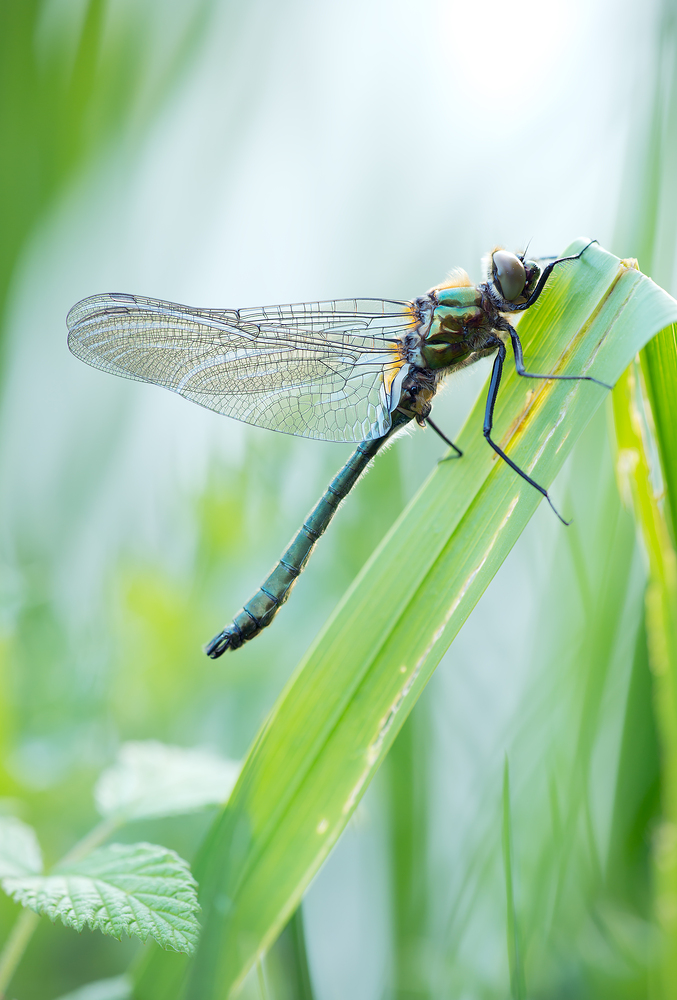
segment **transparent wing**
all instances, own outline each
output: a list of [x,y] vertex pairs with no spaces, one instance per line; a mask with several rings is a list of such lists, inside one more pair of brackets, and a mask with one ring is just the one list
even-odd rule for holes
[[337,441],[358,441],[382,436],[390,428],[390,415],[399,400],[401,384],[409,368],[404,352],[404,336],[419,324],[412,303],[372,299],[331,301],[236,310],[198,309],[144,297],[107,292],[85,299],[73,307],[67,318],[70,351],[89,364],[118,375],[162,385],[206,407],[248,423],[301,436]]

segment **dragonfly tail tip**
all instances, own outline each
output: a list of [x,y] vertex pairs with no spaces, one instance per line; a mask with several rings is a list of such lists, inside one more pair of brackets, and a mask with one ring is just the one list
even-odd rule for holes
[[224,630],[214,638],[204,647],[204,651],[210,658],[215,659],[219,658],[224,652],[231,647],[231,643],[232,635],[228,630]]

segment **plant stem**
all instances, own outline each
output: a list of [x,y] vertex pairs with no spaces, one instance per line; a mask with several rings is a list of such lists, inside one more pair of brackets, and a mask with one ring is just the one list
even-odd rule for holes
[[123,822],[120,816],[113,815],[101,821],[67,852],[54,867],[58,869],[69,863],[80,860],[102,844]]
[[6,990],[9,984],[39,921],[39,915],[31,909],[24,909],[18,918],[0,954],[0,998],[4,998]]

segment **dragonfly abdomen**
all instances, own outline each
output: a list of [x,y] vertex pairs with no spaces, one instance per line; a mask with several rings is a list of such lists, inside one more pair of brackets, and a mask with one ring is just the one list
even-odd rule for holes
[[364,441],[360,444],[337,475],[331,482],[316,505],[310,513],[274,568],[257,592],[247,603],[230,624],[204,648],[211,658],[218,658],[228,649],[236,649],[255,637],[271,623],[281,606],[287,599],[296,580],[303,570],[318,540],[326,529],[342,501],[348,494],[378,451],[393,432],[409,421],[411,417],[398,411],[393,416],[393,425],[388,434],[381,438]]

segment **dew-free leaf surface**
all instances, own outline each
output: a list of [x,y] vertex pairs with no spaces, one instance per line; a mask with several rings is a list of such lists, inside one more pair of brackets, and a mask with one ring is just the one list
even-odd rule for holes
[[196,884],[187,863],[173,851],[155,845],[140,843],[132,845],[112,844],[93,852],[80,861],[65,864],[49,875],[18,875],[2,878],[2,887],[15,901],[79,931],[86,925],[119,939],[124,934],[135,935],[145,942],[150,936],[163,947],[182,952],[192,952],[198,935]]

